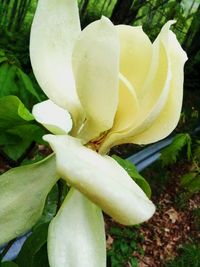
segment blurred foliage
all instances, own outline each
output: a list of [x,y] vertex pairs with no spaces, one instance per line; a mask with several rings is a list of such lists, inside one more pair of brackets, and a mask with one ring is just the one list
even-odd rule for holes
[[200,245],[195,243],[191,243],[193,244],[186,244],[179,249],[180,255],[180,256],[165,265],[165,267],[190,267],[188,266],[195,267],[199,267],[200,261]]
[[[103,15],[110,17],[114,24],[142,25],[145,32],[149,35],[152,40],[156,37],[165,22],[171,19],[176,20],[176,24],[172,27],[179,40],[187,51],[190,58],[192,55],[192,65],[196,65],[200,61],[199,44],[199,36],[200,22],[199,18],[200,14],[200,0],[127,0],[78,0],[80,9],[81,23],[83,27],[92,21],[99,18]],[[19,56],[21,63],[27,67],[29,63],[28,53],[29,33],[30,27],[38,0],[0,0],[0,47],[14,52],[14,54]],[[188,65],[188,71],[190,68]]]
[[137,243],[140,238],[141,241],[142,237],[141,235],[136,227],[129,228],[111,227],[110,231],[109,229],[109,234],[113,241],[112,246],[108,251],[108,266],[111,267],[119,267],[126,266],[127,262],[129,265],[127,266],[136,267],[138,266],[138,260],[133,256],[133,252],[137,252],[141,254],[142,255],[143,254],[143,250],[139,247]]
[[191,143],[192,141],[190,135],[186,133],[179,133],[181,134],[177,134],[170,145],[165,148],[161,151],[161,155],[160,160],[161,160],[163,165],[167,165],[175,163],[177,161],[179,154],[183,147],[187,146],[187,159],[189,160],[191,156]]

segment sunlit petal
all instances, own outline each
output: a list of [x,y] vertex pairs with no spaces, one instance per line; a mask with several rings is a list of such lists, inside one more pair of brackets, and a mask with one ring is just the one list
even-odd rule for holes
[[183,86],[184,72],[183,70],[184,64],[187,59],[187,55],[183,50],[178,42],[174,33],[170,31],[169,36],[168,48],[170,57],[172,76],[168,98],[162,111],[152,126],[141,134],[133,138],[131,142],[141,144],[146,144],[151,142],[155,142],[167,136],[174,130],[178,123],[180,116],[182,104],[183,94]]
[[33,70],[38,82],[43,90],[51,100],[61,107],[66,108],[71,113],[76,124],[77,124],[81,117],[81,113],[80,102],[76,92],[74,79],[72,71],[71,61],[72,51],[75,41],[80,33],[80,25],[78,11],[77,1],[71,0],[39,0],[37,8],[32,25],[30,41],[30,54]]
[[96,205],[91,202],[78,191],[71,189],[67,196],[58,213],[51,223],[49,228],[48,237],[48,253],[50,265],[52,267],[99,267],[106,267],[106,248],[104,224],[103,216],[101,210]]
[[[151,127],[160,115],[166,104],[170,93],[170,88],[172,76],[172,72],[170,54],[169,52],[170,34],[169,28],[173,21],[169,21],[163,28],[157,38],[153,44],[152,57],[151,63],[147,77],[142,88],[142,94],[139,99],[139,110],[136,118],[137,119],[133,118],[133,123],[128,130],[123,132],[123,138],[119,139],[116,135],[110,135],[108,140],[105,139],[106,144],[102,144],[101,151],[106,151],[111,146],[123,143],[133,142],[134,143],[144,143],[142,142],[136,142],[135,136],[138,136],[143,133]],[[149,139],[143,142],[148,143],[153,142],[150,137]]]
[[32,112],[36,120],[40,123],[51,132],[55,134],[65,134],[69,133],[72,128],[72,120],[70,115],[67,111],[53,103],[50,99],[45,101],[38,104],[34,105]]
[[141,89],[146,78],[148,71],[150,67],[152,54],[152,44],[147,35],[143,31],[142,26],[134,27],[126,25],[117,25],[116,28],[119,34],[120,40],[120,71],[122,75],[126,77],[135,89],[138,97],[140,97],[142,92]]
[[112,127],[118,103],[118,86],[119,64],[119,41],[117,32],[113,24],[106,18],[102,16],[102,19],[92,23],[84,29],[76,43],[73,55],[73,68],[75,76],[78,95],[85,112],[87,120],[79,135],[86,142],[94,138],[99,136],[102,132],[106,131]]
[[118,163],[108,156],[102,156],[87,147],[82,146],[78,139],[68,136],[59,136],[47,135],[43,138],[49,143],[56,154],[57,166],[57,170],[62,177],[66,181],[88,197],[92,201],[98,205],[107,213],[120,223],[127,225],[137,224],[147,220],[153,215],[155,208],[153,204],[141,189],[131,178],[127,173]]
[[139,108],[139,103],[134,89],[130,82],[121,74],[120,73],[119,94],[119,101],[113,127],[112,128],[108,133],[105,139],[99,149],[99,152],[103,154],[107,153],[108,151],[113,145],[112,141],[119,140],[124,137],[124,132],[131,128],[131,127],[134,123],[134,121],[137,117],[137,115]]

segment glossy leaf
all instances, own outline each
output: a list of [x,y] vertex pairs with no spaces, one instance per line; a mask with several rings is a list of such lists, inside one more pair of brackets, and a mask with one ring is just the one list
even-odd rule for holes
[[127,160],[125,160],[115,155],[113,155],[112,158],[114,158],[127,172],[133,179],[142,189],[150,199],[151,195],[151,189],[149,184],[145,179],[145,178],[140,175],[137,170],[134,164]]
[[34,119],[34,118],[30,112],[25,107],[18,97],[14,96],[6,96],[0,98],[0,130],[3,130],[13,128],[11,127],[21,125],[29,121],[35,120]]
[[10,158],[14,160],[18,160],[23,154],[33,141],[40,141],[42,136],[45,132],[44,129],[33,123],[34,118],[32,115],[19,99],[18,97],[14,96],[8,96],[0,98],[0,142],[1,148],[6,155]]
[[41,216],[39,220],[36,224],[33,229],[34,229],[43,224],[48,223],[51,221],[56,214],[57,210],[58,202],[58,196],[59,194],[58,189],[58,185],[56,184],[49,193],[46,199],[45,206],[43,210],[42,216]]
[[0,65],[0,97],[2,97],[10,95],[14,95],[20,98],[23,103],[27,105],[25,106],[31,107],[31,105],[37,102],[40,98],[39,94],[38,94],[36,89],[28,75],[23,72],[18,66],[13,63],[11,64],[7,59],[5,62]]

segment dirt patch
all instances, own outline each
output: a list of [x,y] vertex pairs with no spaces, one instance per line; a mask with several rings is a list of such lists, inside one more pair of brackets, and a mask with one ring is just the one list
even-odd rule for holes
[[[178,250],[181,245],[189,241],[193,238],[200,241],[200,233],[198,233],[196,223],[195,225],[194,210],[200,207],[200,195],[198,194],[188,196],[179,185],[179,179],[190,167],[188,164],[184,163],[183,164],[179,164],[171,169],[169,182],[163,192],[158,197],[154,197],[153,201],[157,207],[157,210],[153,217],[146,223],[144,223],[140,229],[140,233],[144,236],[144,242],[140,244],[144,251],[144,256],[138,255],[136,252],[135,256],[139,259],[139,267],[155,267],[164,266],[165,262],[177,256]],[[183,197],[184,208],[179,202]]]

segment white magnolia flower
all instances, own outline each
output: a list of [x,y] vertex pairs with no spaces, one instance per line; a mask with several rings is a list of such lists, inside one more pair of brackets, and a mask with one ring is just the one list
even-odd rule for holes
[[56,154],[57,171],[61,176],[72,188],[57,215],[51,223],[48,240],[48,250],[51,267],[102,267],[106,265],[104,228],[102,214],[100,208],[120,223],[127,225],[137,224],[149,219],[155,211],[155,207],[138,185],[132,180],[124,169],[110,157],[105,155],[113,145],[125,143],[146,144],[157,141],[167,136],[177,125],[181,111],[183,87],[183,67],[187,57],[185,53],[180,46],[175,36],[169,29],[172,21],[165,24],[153,45],[141,27],[133,27],[124,25],[114,26],[109,19],[103,17],[99,20],[92,23],[81,31],[77,4],[77,0],[39,0],[31,31],[30,52],[33,70],[39,84],[50,99],[34,106],[33,114],[37,121],[41,123],[54,134],[43,136],[50,145]]

